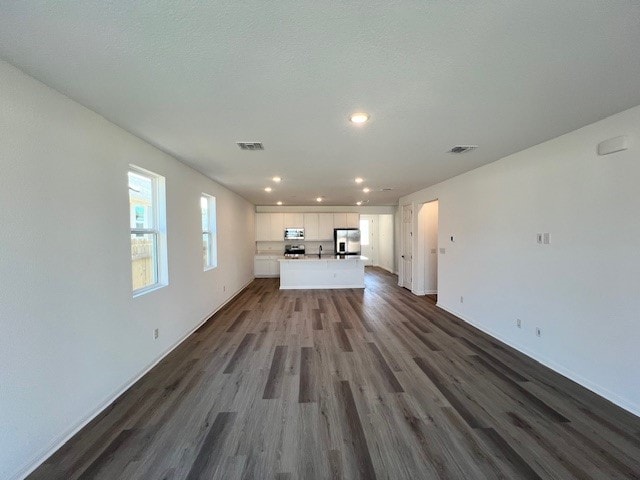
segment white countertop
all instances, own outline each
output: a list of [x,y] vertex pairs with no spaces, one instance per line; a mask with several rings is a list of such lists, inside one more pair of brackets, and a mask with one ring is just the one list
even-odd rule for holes
[[323,255],[319,258],[317,254],[308,254],[304,257],[296,258],[279,258],[278,260],[281,262],[294,262],[298,263],[305,262],[332,261],[345,261],[368,260],[368,258],[364,256],[352,255],[345,256],[341,255]]

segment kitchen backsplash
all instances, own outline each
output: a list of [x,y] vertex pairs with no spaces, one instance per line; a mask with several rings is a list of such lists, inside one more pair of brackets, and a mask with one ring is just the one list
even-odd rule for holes
[[284,251],[285,244],[298,245],[304,245],[306,254],[313,254],[318,253],[320,244],[322,245],[323,253],[333,253],[334,249],[334,245],[333,241],[289,241],[283,242],[256,242],[256,252],[266,252],[283,253]]

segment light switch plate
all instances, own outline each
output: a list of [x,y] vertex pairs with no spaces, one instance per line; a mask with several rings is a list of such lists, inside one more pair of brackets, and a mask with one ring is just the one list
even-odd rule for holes
[[543,243],[546,244],[550,244],[550,234],[548,233],[544,233],[543,236]]

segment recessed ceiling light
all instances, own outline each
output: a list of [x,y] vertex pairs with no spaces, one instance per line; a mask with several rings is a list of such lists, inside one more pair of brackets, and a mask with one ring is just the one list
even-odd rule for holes
[[369,117],[369,115],[363,112],[359,112],[352,114],[350,117],[350,121],[353,123],[358,124],[362,124],[368,121]]
[[357,201],[356,204],[357,205],[359,206],[362,205],[362,201]]
[[278,176],[274,176],[272,179],[273,181],[277,183],[281,182],[282,178]]
[[267,192],[271,192],[272,190],[272,188],[270,187],[266,187],[264,190]]
[[359,184],[363,183],[364,179],[360,177],[356,177],[358,178],[355,178],[355,182],[358,184]]
[[366,186],[363,190],[364,193],[369,193],[370,191],[371,190],[367,187]]
[[322,197],[317,197],[316,200],[318,202],[322,202],[323,198],[322,200]]
[[279,206],[283,204],[283,202],[282,201],[278,201],[277,204],[278,206],[279,204]]

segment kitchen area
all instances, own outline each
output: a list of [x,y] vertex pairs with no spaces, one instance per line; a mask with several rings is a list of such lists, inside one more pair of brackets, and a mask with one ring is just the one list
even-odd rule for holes
[[255,277],[280,277],[280,289],[342,288],[364,288],[364,271],[365,259],[361,256],[359,223],[360,214],[352,212],[290,212],[284,213],[271,212],[256,214],[256,252],[254,260]]

